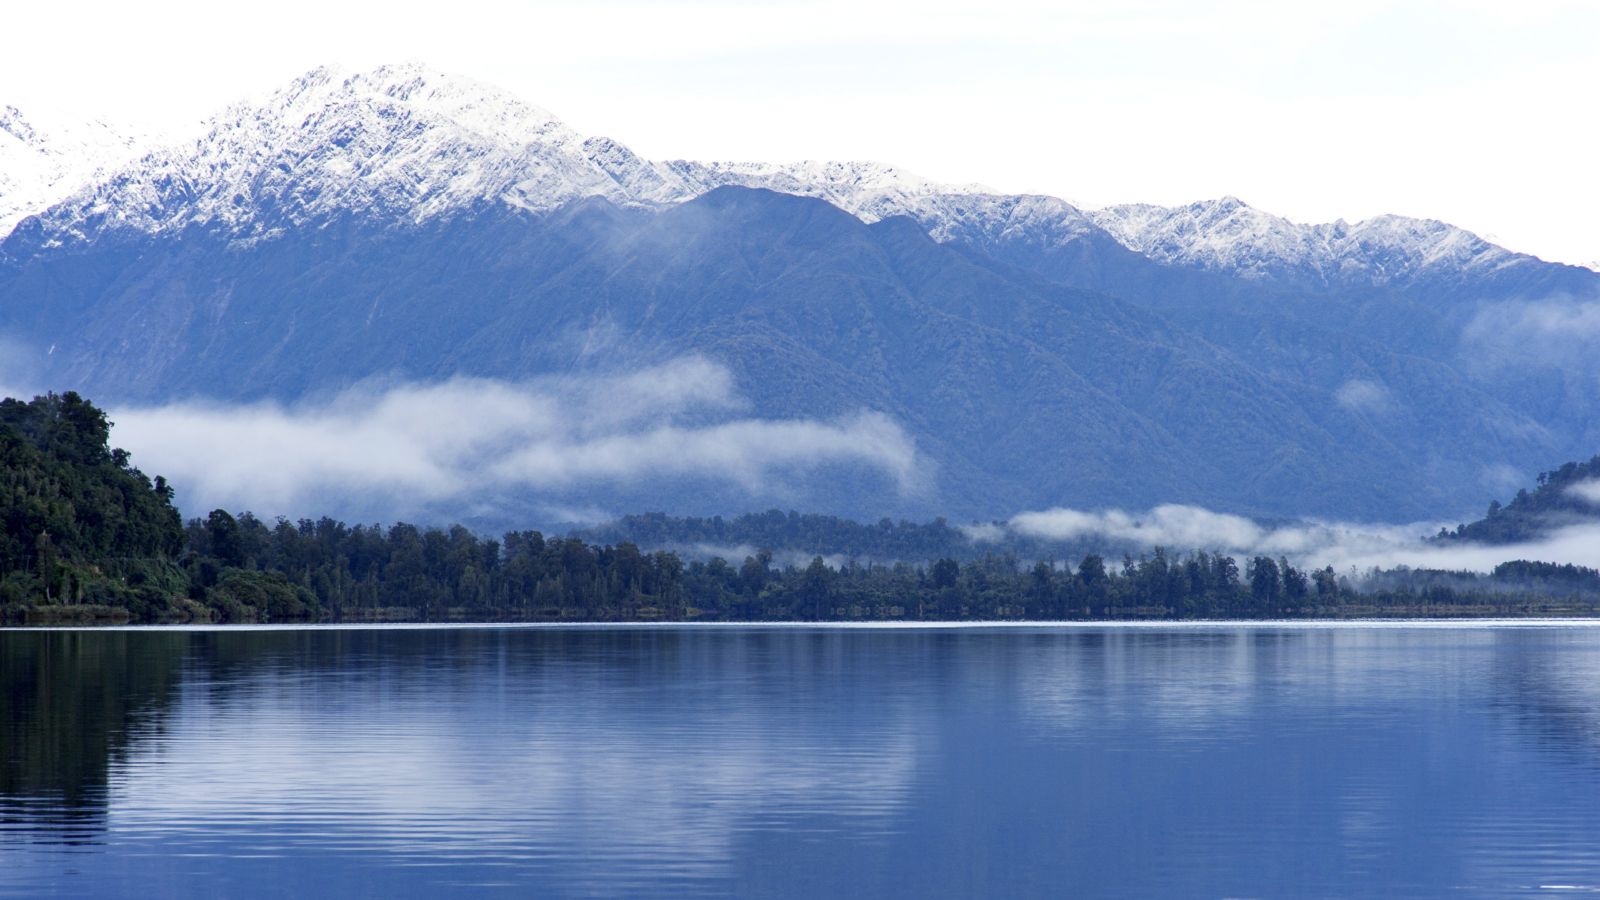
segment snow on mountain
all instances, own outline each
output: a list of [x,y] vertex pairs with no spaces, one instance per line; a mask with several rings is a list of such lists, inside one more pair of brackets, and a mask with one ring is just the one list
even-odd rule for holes
[[14,106],[0,107],[0,235],[6,234],[23,218],[57,203],[112,167],[135,157],[142,139],[98,121],[72,128],[46,128],[34,123]]
[[1162,263],[1192,266],[1253,279],[1296,276],[1309,286],[1325,287],[1355,281],[1378,285],[1404,283],[1424,273],[1436,271],[1486,272],[1525,258],[1444,222],[1386,215],[1354,223],[1299,224],[1252,207],[1232,196],[1173,208],[1141,204],[1112,206],[1090,213],[1090,217],[1126,246]]
[[969,197],[992,193],[978,185],[943,185],[889,165],[871,162],[830,162],[808,161],[791,164],[724,162],[705,163],[677,160],[663,164],[694,195],[723,185],[737,185],[821,198],[869,222],[896,215],[909,215],[915,210],[942,206],[944,198],[955,196]]
[[1122,205],[1089,212],[1058,198],[1039,195],[1004,195],[979,185],[944,185],[884,164],[851,162],[806,162],[788,165],[753,163],[702,163],[678,160],[663,165],[695,194],[727,183],[823,198],[869,222],[895,215],[910,215],[940,241],[961,240],[982,246],[1008,241],[1058,247],[1102,230],[1124,246],[1164,264],[1191,266],[1253,279],[1290,276],[1309,286],[1403,283],[1423,273],[1436,271],[1483,272],[1524,258],[1443,222],[1386,215],[1356,223],[1300,224],[1253,208],[1232,196],[1173,208],[1145,205]]
[[[1047,248],[1105,235],[1161,263],[1196,267],[1252,278],[1289,277],[1308,287],[1401,283],[1431,271],[1485,272],[1524,258],[1442,222],[1384,216],[1357,223],[1298,224],[1227,197],[1176,208],[1127,204],[1090,212],[1051,196],[1000,194],[978,185],[943,185],[891,166],[860,162],[745,163],[651,162],[610,138],[581,136],[548,112],[483,83],[407,63],[355,74],[320,67],[258,104],[240,104],[212,119],[197,139],[151,152],[40,214],[45,245],[122,230],[152,233],[194,226],[223,229],[246,241],[352,214],[388,224],[414,224],[496,203],[539,212],[597,195],[626,206],[679,203],[720,185],[741,185],[823,198],[869,222],[898,214],[913,217],[937,239],[990,247],[1009,242]],[[104,153],[63,153],[41,139],[13,109],[0,118],[0,236],[24,214],[44,210],[81,182],[85,164],[61,161],[89,159],[103,172]]]
[[49,240],[88,239],[108,231],[162,232],[192,226],[220,228],[248,240],[351,213],[385,222],[418,223],[495,201],[534,211],[548,210],[582,197],[601,196],[624,206],[678,203],[722,185],[735,184],[823,198],[871,222],[891,215],[911,215],[943,241],[975,229],[993,233],[1038,225],[1066,240],[1096,226],[1076,208],[1055,198],[1001,196],[977,185],[943,185],[891,166],[874,163],[805,162],[787,165],[741,163],[651,162],[610,138],[584,137],[545,111],[482,83],[408,64],[352,74],[324,68],[311,71],[260,104],[238,104],[211,120],[197,139],[157,150],[41,216]]
[[829,162],[809,161],[791,164],[720,162],[705,163],[677,160],[662,164],[694,195],[726,184],[762,188],[823,199],[869,222],[902,215],[915,219],[938,241],[970,239],[982,235],[986,241],[1027,235],[1043,241],[1066,242],[1100,229],[1088,216],[1067,201],[1040,195],[1005,195],[979,184],[952,185],[935,182],[893,166],[871,162]]
[[624,203],[673,200],[683,193],[672,180],[611,141],[587,140],[547,112],[481,83],[406,63],[354,74],[319,67],[257,105],[239,104],[212,119],[197,140],[160,149],[44,215],[46,230],[86,240],[106,231],[126,230],[153,233],[196,226],[225,229],[244,239],[266,238],[283,229],[323,223],[339,215],[352,213],[384,221],[417,223],[492,201],[540,211],[583,197],[604,196]]

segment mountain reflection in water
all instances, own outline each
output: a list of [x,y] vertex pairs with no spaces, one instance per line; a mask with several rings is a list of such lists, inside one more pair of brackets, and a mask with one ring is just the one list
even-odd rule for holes
[[853,893],[907,896],[1031,895],[1500,893],[1600,881],[1600,628],[1211,627],[1014,629],[597,628],[0,632],[0,896],[143,896],[175,890],[243,896],[318,893],[371,896],[508,893],[788,896]]

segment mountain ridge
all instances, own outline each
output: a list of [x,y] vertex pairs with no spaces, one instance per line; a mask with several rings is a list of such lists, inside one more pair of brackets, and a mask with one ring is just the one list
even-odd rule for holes
[[[1443,260],[1487,270],[1525,257],[1443,222],[1387,215],[1355,223],[1299,224],[1226,198],[1173,207],[1126,203],[1090,211],[1049,195],[1006,195],[975,184],[947,186],[887,164],[862,162],[734,163],[646,160],[612,138],[580,135],[549,112],[481,82],[407,62],[350,74],[331,67],[315,68],[258,104],[238,103],[209,120],[205,132],[190,141],[152,148],[147,156],[86,190],[25,212],[41,218],[43,232],[82,237],[121,227],[152,231],[195,224],[234,229],[240,239],[257,239],[340,212],[372,215],[410,224],[492,202],[545,212],[585,196],[603,196],[620,205],[671,205],[727,183],[823,198],[869,222],[891,215],[911,215],[943,241],[964,229],[1044,229],[1061,241],[1102,235],[1161,264],[1182,264],[1256,278],[1265,264],[1297,270],[1311,280],[1356,275],[1380,285]],[[1396,273],[1362,255],[1378,252],[1406,260],[1407,271]]]
[[0,107],[0,240],[22,219],[63,200],[104,173],[135,157],[146,138],[100,121],[84,122],[73,128],[51,128],[33,122],[14,106]]

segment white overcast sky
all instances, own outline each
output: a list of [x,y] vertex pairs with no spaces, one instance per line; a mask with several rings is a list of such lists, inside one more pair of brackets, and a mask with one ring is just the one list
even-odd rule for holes
[[582,132],[612,136],[650,157],[749,159],[855,158],[888,161],[939,180],[1054,194],[1091,206],[1131,201],[1177,204],[1229,194],[1299,221],[1353,220],[1385,212],[1446,219],[1517,249],[1578,264],[1600,260],[1600,1],[1531,0],[1434,2],[1179,0],[1080,3],[1063,0],[735,2],[478,0],[359,2],[292,0],[253,3],[32,1],[7,5],[0,96],[42,122],[95,116],[162,129],[189,127],[231,101],[264,94],[318,63],[360,67],[411,59],[496,84],[556,113]]

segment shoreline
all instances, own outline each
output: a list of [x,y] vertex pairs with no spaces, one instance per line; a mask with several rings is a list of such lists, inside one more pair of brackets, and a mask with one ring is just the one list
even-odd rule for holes
[[1284,630],[1403,629],[1468,630],[1492,628],[1577,628],[1600,629],[1600,617],[1523,617],[1519,618],[1479,618],[1263,619],[1071,621],[1048,620],[877,622],[796,621],[790,622],[467,622],[418,623],[147,624],[0,626],[0,632],[229,632],[486,630],[602,631],[688,630],[941,631],[967,630],[1074,631],[1103,629],[1118,630]]

